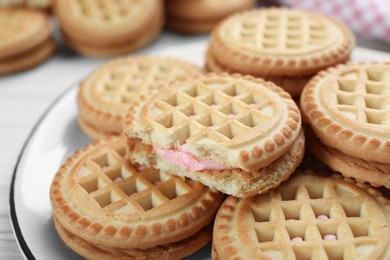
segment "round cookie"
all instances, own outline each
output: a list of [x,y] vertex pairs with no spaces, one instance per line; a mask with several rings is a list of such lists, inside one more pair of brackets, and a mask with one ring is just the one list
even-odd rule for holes
[[390,202],[377,190],[372,188],[368,185],[357,183],[350,179],[342,179],[338,176],[331,177],[321,176],[317,171],[307,175],[296,173],[287,181],[268,193],[250,198],[240,199],[228,197],[219,209],[215,220],[213,236],[213,259],[386,259],[390,257],[390,227]]
[[171,244],[195,235],[211,222],[223,198],[222,194],[213,191],[201,184],[187,179],[175,177],[151,168],[147,168],[127,163],[125,156],[125,140],[120,137],[105,138],[78,151],[63,164],[53,179],[50,191],[50,199],[57,225],[72,234],[92,245],[104,248],[131,249],[148,249],[153,250],[157,247]]
[[167,27],[178,32],[195,34],[200,33],[205,33],[210,32],[215,25],[223,18],[237,12],[247,10],[253,7],[256,1],[252,0],[227,0],[222,2],[211,0],[165,0],[166,7]]
[[60,26],[70,47],[82,54],[90,56],[107,56],[123,54],[141,48],[153,40],[159,33],[163,25],[163,0],[139,1],[134,0],[108,1],[101,0],[97,1],[57,0],[55,6],[55,13],[59,21]]
[[79,125],[87,135],[94,139],[107,135],[122,133],[122,121],[131,103],[137,100],[141,96],[153,90],[159,89],[161,85],[173,81],[197,76],[202,73],[201,69],[194,65],[183,61],[169,58],[146,56],[121,58],[107,63],[101,66],[84,80],[81,85],[78,95],[78,99],[79,113],[78,117]]
[[262,9],[244,12],[233,15],[225,19],[213,29],[210,44],[210,50],[216,62],[222,66],[230,68],[234,72],[259,76],[296,77],[303,77],[310,76],[325,68],[348,60],[354,44],[354,37],[348,28],[330,18],[311,12],[286,8],[265,8]]
[[386,164],[390,164],[390,63],[350,63],[346,65],[340,65],[321,72],[308,83],[301,96],[301,110],[314,132],[321,142],[330,147],[338,150],[347,155],[365,160]]
[[249,76],[210,73],[198,78],[166,85],[160,92],[151,94],[132,104],[125,119],[123,129],[127,139],[127,148],[130,152],[128,156],[134,162],[147,165],[201,182],[208,186],[233,196],[244,197],[265,192],[278,185],[292,173],[301,161],[304,153],[304,136],[301,130],[301,121],[299,111],[290,95],[272,83]]
[[53,52],[55,47],[48,15],[41,11],[29,9],[0,9],[0,38],[2,39],[0,42],[0,75],[12,73],[31,68],[47,59]]

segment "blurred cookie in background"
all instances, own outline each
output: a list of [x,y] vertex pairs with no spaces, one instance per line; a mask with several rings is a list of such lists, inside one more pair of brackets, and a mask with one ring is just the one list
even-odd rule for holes
[[269,80],[279,85],[291,94],[294,98],[298,97],[308,80],[321,70],[349,60],[351,52],[355,44],[355,38],[351,31],[345,26],[329,17],[311,12],[295,9],[274,7],[242,12],[226,18],[213,29],[206,59],[206,69],[210,71],[247,74]]
[[78,102],[79,110],[78,121],[81,129],[92,139],[97,139],[107,135],[119,135],[122,131],[122,123],[124,116],[132,103],[136,101],[143,95],[153,90],[159,89],[161,85],[172,81],[179,80],[200,75],[203,71],[198,67],[190,63],[184,61],[168,58],[145,56],[137,56],[117,59],[101,66],[84,80],[80,88],[78,95]]
[[114,56],[127,53],[142,48],[153,40],[160,32],[163,25],[163,4],[162,0],[139,1],[133,0],[107,1],[99,0],[100,1],[57,0],[54,6],[54,12],[57,18],[65,40],[68,46],[75,51],[83,55],[96,57],[109,56]]
[[252,0],[229,0],[225,1],[205,0],[166,0],[166,14],[167,26],[169,29],[183,33],[194,34],[206,33],[210,32],[215,25],[223,18],[237,12],[250,9],[255,5],[256,1]]
[[10,9],[6,8],[4,9],[0,9],[0,75],[9,74],[31,68],[41,63],[49,57],[55,51],[55,45],[52,34],[52,30],[48,14],[42,11],[34,9]]
[[55,0],[0,0],[0,8],[6,7],[4,8],[16,7],[20,7],[35,8],[43,10],[50,10],[50,9],[52,5]]

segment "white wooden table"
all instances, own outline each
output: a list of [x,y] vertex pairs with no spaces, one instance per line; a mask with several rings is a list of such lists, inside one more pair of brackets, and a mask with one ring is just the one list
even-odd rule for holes
[[[19,250],[13,234],[9,218],[8,208],[9,202],[9,188],[15,164],[21,149],[26,139],[32,128],[40,116],[54,99],[67,88],[85,76],[100,64],[106,59],[91,59],[79,56],[68,51],[60,46],[59,51],[49,60],[42,65],[32,70],[9,76],[0,78],[0,259],[22,259],[22,255]],[[191,37],[178,35],[165,32],[152,44],[141,52],[146,53],[150,50],[167,46],[192,42],[206,36]],[[359,37],[358,45],[383,51],[390,52],[390,44],[375,42]]]

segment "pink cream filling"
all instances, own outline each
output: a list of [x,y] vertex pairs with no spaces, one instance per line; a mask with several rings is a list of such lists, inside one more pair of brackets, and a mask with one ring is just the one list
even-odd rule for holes
[[233,168],[225,166],[211,160],[203,159],[197,157],[192,154],[188,151],[187,144],[183,144],[177,149],[172,149],[156,148],[157,152],[160,156],[166,160],[187,170],[192,171],[216,170],[220,171],[223,170],[229,170]]

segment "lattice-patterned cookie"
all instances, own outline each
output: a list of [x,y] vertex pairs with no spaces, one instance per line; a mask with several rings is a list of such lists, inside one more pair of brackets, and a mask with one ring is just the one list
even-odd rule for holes
[[127,114],[124,125],[124,132],[128,139],[129,157],[132,161],[156,167],[161,170],[171,172],[176,175],[185,176],[226,193],[240,197],[245,197],[264,192],[278,185],[290,175],[302,160],[304,149],[304,138],[300,123],[300,115],[295,103],[287,93],[270,82],[248,76],[221,74],[208,74],[199,78],[171,84],[158,93],[142,97],[140,101],[132,105]]
[[48,15],[45,13],[37,10],[21,9],[0,9],[0,75],[19,71],[30,68],[44,61],[53,53],[55,46],[53,39]]
[[145,56],[138,56],[118,59],[105,64],[101,66],[86,79],[82,82],[78,95],[79,115],[78,120],[82,129],[92,138],[96,139],[105,135],[116,134],[120,134],[122,131],[123,118],[132,102],[137,100],[141,95],[145,94],[154,89],[159,89],[161,85],[165,84],[171,81],[194,77],[201,74],[201,70],[197,66],[183,61],[168,58]]
[[210,47],[216,61],[224,66],[229,67],[232,71],[244,74],[271,76],[310,76],[325,68],[347,60],[354,45],[354,38],[352,34],[346,27],[331,19],[321,15],[305,11],[285,8],[268,8],[236,14],[224,20],[213,30]]
[[154,169],[130,164],[124,158],[125,154],[124,139],[119,137],[106,138],[77,152],[65,162],[55,176],[51,186],[50,195],[54,216],[65,230],[94,245],[108,248],[129,249],[133,248],[144,249],[170,244],[187,238],[195,234],[211,222],[218,207],[223,197],[220,193],[212,191],[203,185],[189,179],[174,177]]
[[295,141],[301,129],[301,118],[296,105],[288,94],[270,82],[248,76],[220,74],[208,74],[197,79],[173,84],[159,93],[145,97],[139,102],[133,105],[128,112],[124,125],[124,131],[129,138],[137,138],[142,139],[143,143],[153,145],[154,148],[172,149],[184,144],[188,146],[189,152],[200,158],[209,159],[231,168],[238,168],[248,171],[254,171],[266,166],[286,152]]
[[217,23],[224,18],[236,12],[247,10],[253,7],[256,1],[252,0],[226,0],[222,2],[211,0],[203,0],[199,1],[187,0],[165,0],[166,7],[167,27],[170,29],[185,33],[203,33],[210,32]]
[[296,174],[276,189],[266,194],[244,199],[230,197],[223,203],[218,212],[214,225],[213,240],[214,259],[378,259],[386,259],[390,257],[389,242],[390,202],[382,196],[380,192],[366,185],[356,183],[349,179],[344,180],[328,177],[320,177],[316,172],[317,176]]
[[304,90],[301,99],[301,109],[315,133],[323,143],[353,157],[388,164],[390,163],[390,63],[351,63],[347,65],[341,65],[322,72],[312,79]]
[[110,1],[100,0],[96,1],[86,0],[57,0],[55,6],[55,12],[69,46],[80,53],[91,56],[101,56],[116,55],[132,51],[141,48],[157,36],[162,27],[164,17],[162,0],[141,1],[137,0],[128,0]]

